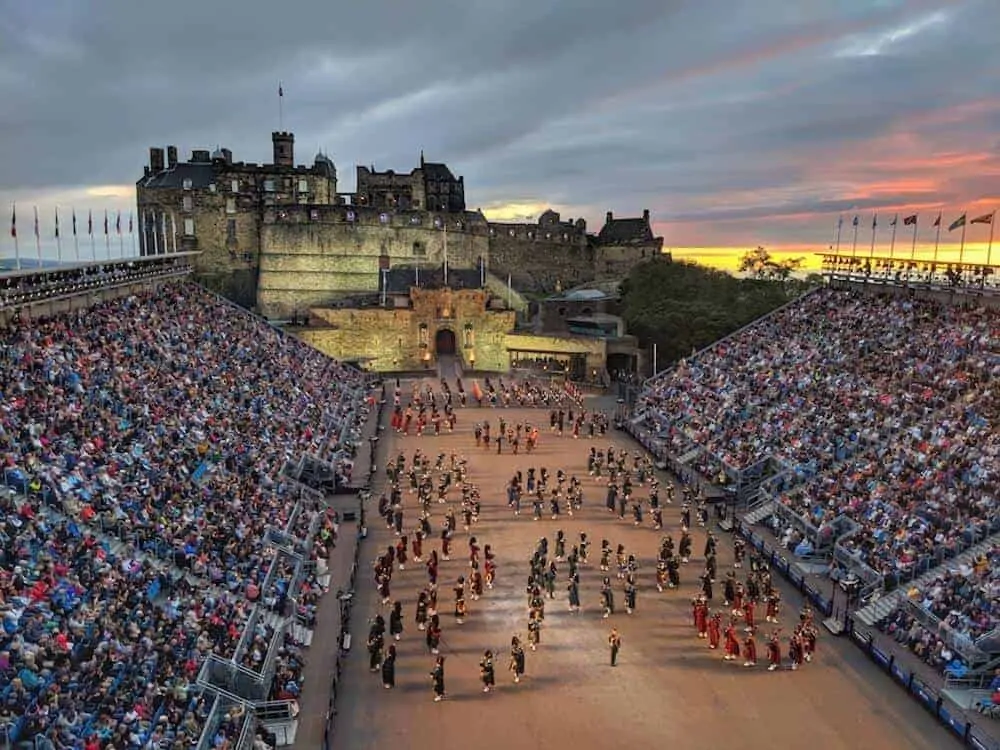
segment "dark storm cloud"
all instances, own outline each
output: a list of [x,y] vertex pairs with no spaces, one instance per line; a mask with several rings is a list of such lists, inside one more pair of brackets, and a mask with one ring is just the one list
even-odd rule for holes
[[[557,2],[438,0],[424,3],[370,2],[347,5],[308,0],[278,4],[256,0],[170,3],[0,0],[0,198],[42,203],[77,200],[127,209],[130,201],[120,189],[98,198],[79,192],[90,185],[128,186],[140,175],[148,146],[175,143],[183,150],[226,144],[240,159],[268,160],[270,131],[278,125],[277,83],[284,83],[284,125],[296,132],[298,159],[306,162],[322,147],[337,160],[343,189],[352,189],[354,163],[401,170],[414,167],[421,149],[465,176],[471,206],[553,203],[596,224],[606,209],[636,214],[645,206],[677,233],[673,244],[740,244],[769,217],[782,219],[772,241],[809,242],[828,235],[829,213],[917,203],[974,201],[988,197],[1000,158],[995,135],[1000,118],[999,51],[992,39],[989,0],[814,3],[653,0],[564,0]],[[981,152],[989,157],[957,168],[919,158],[945,152]]]

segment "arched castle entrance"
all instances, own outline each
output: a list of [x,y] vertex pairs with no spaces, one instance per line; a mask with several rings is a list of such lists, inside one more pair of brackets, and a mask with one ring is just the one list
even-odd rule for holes
[[456,353],[456,338],[455,334],[452,330],[445,328],[438,330],[435,336],[435,352],[438,357],[453,355]]

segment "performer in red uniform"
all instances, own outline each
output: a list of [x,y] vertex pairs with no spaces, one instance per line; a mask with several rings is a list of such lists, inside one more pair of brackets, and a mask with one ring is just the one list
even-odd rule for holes
[[739,640],[736,634],[736,629],[735,620],[731,620],[725,631],[725,648],[726,654],[723,658],[728,661],[734,660],[738,658],[740,654],[740,645]]
[[767,597],[766,614],[766,621],[770,623],[777,623],[780,610],[781,597],[779,591],[775,590]]
[[708,620],[708,603],[703,599],[699,599],[696,606],[696,612],[695,616],[697,629],[699,638],[707,638]]
[[772,633],[767,645],[769,662],[768,671],[775,671],[781,667],[781,647],[779,633],[780,632],[776,631]]
[[722,617],[721,613],[717,612],[709,619],[708,626],[708,632],[709,648],[714,650],[718,648],[721,640],[721,621]]
[[755,639],[753,634],[751,631],[744,640],[744,667],[752,667],[757,665],[757,649]]

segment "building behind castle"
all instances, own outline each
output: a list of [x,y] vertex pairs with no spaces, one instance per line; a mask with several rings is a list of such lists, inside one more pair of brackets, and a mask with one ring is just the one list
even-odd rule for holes
[[271,163],[261,164],[235,161],[229,149],[195,150],[187,161],[179,161],[176,147],[152,148],[137,191],[141,255],[152,255],[184,250],[199,252],[196,271],[203,282],[237,302],[273,318],[287,318],[381,292],[389,272],[412,272],[415,281],[437,269],[475,270],[482,287],[509,285],[519,292],[541,295],[592,281],[625,276],[636,263],[662,255],[663,238],[653,235],[648,210],[638,217],[616,218],[609,211],[600,232],[589,235],[584,219],[564,220],[554,211],[545,211],[534,224],[489,222],[480,211],[467,209],[464,181],[442,163],[427,162],[421,153],[419,166],[406,174],[358,166],[354,193],[339,192],[336,166],[326,154],[318,153],[310,166],[295,164],[293,133],[273,132]]

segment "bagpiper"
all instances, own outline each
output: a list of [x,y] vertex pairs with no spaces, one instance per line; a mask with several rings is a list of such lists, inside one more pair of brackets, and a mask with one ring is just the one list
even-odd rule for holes
[[516,635],[512,637],[510,654],[511,655],[509,669],[514,675],[514,682],[518,683],[525,670],[525,655],[518,636]]
[[491,650],[487,649],[484,653],[483,658],[480,663],[481,677],[484,687],[483,692],[487,693],[491,691],[495,685],[495,672],[493,660],[493,655]]
[[433,685],[434,697],[434,702],[439,702],[445,698],[445,674],[444,665],[445,657],[442,655],[438,655],[435,661],[435,665],[430,673]]

